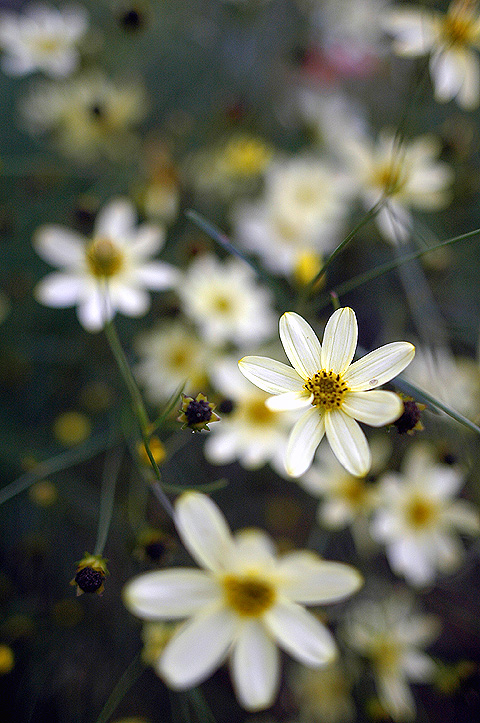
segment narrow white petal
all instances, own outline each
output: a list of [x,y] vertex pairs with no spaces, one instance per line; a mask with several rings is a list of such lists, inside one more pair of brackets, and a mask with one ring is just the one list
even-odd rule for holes
[[392,717],[396,721],[412,721],[415,717],[415,703],[408,684],[402,675],[378,673],[377,678],[377,685],[380,702],[385,709]]
[[314,667],[319,667],[332,661],[336,654],[336,646],[332,636],[325,626],[320,623],[318,619],[308,612],[300,605],[286,600],[282,600],[267,612],[264,617],[264,621],[268,629],[278,642],[281,647],[303,664]]
[[422,652],[415,650],[410,650],[404,655],[403,668],[410,679],[416,682],[429,682],[433,679],[437,670],[437,667],[432,659]]
[[143,258],[149,257],[157,253],[163,246],[165,235],[164,229],[151,224],[143,224],[138,227],[129,246],[132,253]]
[[278,647],[259,621],[250,621],[245,623],[235,644],[231,658],[231,666],[232,678],[238,700],[243,707],[250,711],[262,710],[271,706],[276,696],[280,680],[280,665]]
[[62,226],[49,225],[38,228],[33,239],[33,244],[37,253],[46,261],[53,266],[62,267],[69,267],[78,265],[82,263],[85,257],[85,240],[81,235]]
[[241,359],[238,364],[240,370],[245,377],[254,384],[263,390],[271,394],[279,394],[290,391],[295,392],[299,392],[303,389],[304,381],[295,370],[283,363],[265,357],[253,356],[248,356]]
[[210,575],[201,570],[176,568],[176,569],[154,571],[137,577],[130,581],[124,588],[123,597],[126,607],[135,615],[143,619],[156,620],[184,618],[193,614],[206,605],[211,603],[221,596],[218,585]]
[[163,262],[152,261],[143,265],[135,270],[134,278],[139,283],[149,289],[153,290],[160,291],[174,287],[179,281],[181,277],[180,271],[173,266]]
[[144,315],[148,310],[150,306],[150,295],[142,289],[133,287],[126,284],[117,284],[110,289],[110,300],[113,306],[122,313],[128,316],[137,317]]
[[323,339],[321,356],[322,368],[342,374],[350,364],[352,360],[357,346],[358,328],[356,317],[354,311],[348,307],[337,309],[330,318],[326,326]]
[[351,391],[363,391],[377,387],[389,381],[405,369],[412,360],[415,354],[415,347],[408,342],[394,342],[383,346],[371,352],[352,364],[346,371],[343,378]]
[[354,568],[345,564],[323,560],[313,553],[305,551],[297,551],[284,556],[278,565],[278,569],[283,578],[280,587],[281,593],[295,602],[311,605],[326,604],[332,603],[351,595],[359,589],[363,583],[363,579],[360,573]]
[[304,473],[310,467],[316,450],[325,432],[324,414],[316,407],[312,407],[300,417],[291,431],[287,446],[285,461],[286,472],[293,477],[298,477]]
[[371,468],[371,455],[367,440],[363,432],[356,421],[351,417],[339,410],[335,410],[325,414],[325,426],[327,438],[334,454],[347,471],[356,476],[365,476]]
[[477,509],[471,504],[465,500],[456,500],[447,507],[443,514],[443,519],[453,527],[466,534],[475,535],[480,533],[480,518]]
[[239,531],[234,535],[235,545],[234,555],[247,566],[251,563],[258,564],[258,563],[267,564],[275,563],[276,555],[276,548],[270,536],[262,530],[250,528]]
[[377,427],[392,423],[403,413],[403,404],[399,396],[393,392],[376,390],[375,391],[357,392],[351,392],[346,394],[342,404],[342,410],[355,419],[361,422]]
[[206,495],[195,491],[183,493],[177,500],[175,506],[175,523],[182,540],[192,556],[199,565],[215,571],[222,570],[226,559],[230,554],[233,542],[230,530],[224,517],[217,505]]
[[432,54],[430,61],[430,70],[434,83],[436,100],[440,102],[447,102],[456,96],[459,92],[464,80],[465,70],[463,59],[463,55],[460,55],[453,50],[448,50],[443,52]]
[[265,403],[268,408],[273,411],[283,411],[299,409],[311,406],[312,395],[303,390],[299,392],[288,392],[268,398]]
[[115,311],[111,304],[106,303],[105,299],[100,291],[94,293],[88,298],[78,304],[77,311],[77,315],[80,322],[85,329],[92,332],[99,332],[104,326],[106,321],[113,318]]
[[127,240],[131,235],[137,219],[137,216],[133,204],[127,199],[119,198],[111,201],[99,212],[95,224],[95,236],[104,236],[120,240]]
[[193,687],[209,677],[225,660],[235,634],[236,620],[230,611],[215,606],[200,613],[185,623],[169,642],[159,660],[157,666],[157,671],[172,688],[183,689]]
[[280,336],[285,352],[291,363],[301,377],[306,380],[312,376],[321,369],[321,345],[314,331],[308,323],[300,316],[293,312],[286,312],[280,319],[279,326]]
[[84,284],[84,280],[72,274],[57,272],[53,272],[44,277],[36,286],[34,290],[34,294],[37,300],[44,305],[56,308],[63,308],[72,306],[76,304],[82,296]]

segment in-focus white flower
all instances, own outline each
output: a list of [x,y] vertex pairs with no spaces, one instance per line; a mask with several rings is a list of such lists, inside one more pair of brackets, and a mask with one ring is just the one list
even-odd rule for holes
[[9,12],[0,12],[0,47],[4,52],[1,65],[5,73],[16,76],[25,75],[38,70],[54,77],[64,77],[70,75],[78,66],[80,57],[77,47],[86,32],[88,25],[87,13],[82,7],[70,5],[60,9],[52,8],[42,4],[32,3],[20,14]]
[[214,464],[226,464],[237,459],[245,469],[256,469],[269,462],[278,473],[285,476],[284,455],[292,420],[284,413],[270,410],[265,404],[268,394],[252,386],[240,373],[236,361],[225,359],[213,366],[211,377],[212,383],[216,389],[233,402],[233,411],[229,414],[222,414],[221,424],[213,426],[205,442],[204,450],[207,460]]
[[179,273],[172,265],[149,259],[160,250],[164,241],[162,228],[147,224],[136,226],[136,212],[130,200],[119,198],[109,202],[98,215],[92,238],[86,239],[76,232],[61,226],[49,225],[38,228],[34,238],[34,245],[37,252],[45,261],[61,269],[48,275],[36,285],[35,294],[38,301],[47,306],[58,308],[76,306],[80,323],[89,331],[99,331],[107,321],[112,319],[116,311],[135,317],[145,315],[150,305],[150,297],[146,290],[164,290],[172,287],[179,279]]
[[306,253],[322,257],[324,253],[334,248],[341,234],[352,184],[348,179],[323,161],[315,158],[296,158],[276,163],[266,173],[264,197],[260,202],[240,205],[232,212],[235,235],[244,247],[260,256],[266,267],[275,273],[290,276],[294,274]]
[[274,327],[274,318],[271,306],[272,298],[268,290],[258,285],[253,271],[243,262],[233,258],[222,262],[212,254],[205,254],[194,260],[186,271],[182,285],[178,288],[182,309],[186,315],[198,325],[202,336],[211,344],[220,346],[230,341],[238,346],[263,341],[271,335]]
[[355,135],[345,140],[343,148],[344,157],[368,210],[381,200],[385,199],[384,205],[377,214],[375,219],[384,238],[394,244],[407,241],[410,236],[412,225],[411,207],[429,212],[444,207],[449,203],[451,195],[449,189],[453,179],[453,172],[447,164],[438,160],[441,145],[434,137],[423,136],[409,142],[400,142],[393,132],[385,130],[380,134],[376,143],[366,136]]
[[446,13],[428,10],[424,7],[403,7],[385,14],[384,27],[394,38],[393,49],[399,56],[414,57],[430,54],[430,72],[435,91],[435,98],[440,102],[445,102],[455,99],[460,106],[468,110],[477,107],[480,99],[480,65],[477,53],[480,47],[480,16],[477,3],[470,0],[452,0]]
[[135,368],[136,377],[145,390],[146,397],[154,404],[164,402],[185,382],[185,394],[195,395],[205,389],[208,383],[209,372],[217,356],[214,350],[204,341],[200,340],[187,323],[177,321],[140,334],[136,341],[136,348],[140,358]]
[[413,600],[407,592],[395,593],[381,602],[365,601],[358,603],[351,612],[344,630],[346,642],[360,654],[368,660],[373,669],[377,691],[381,705],[395,721],[408,721],[414,719],[416,707],[408,682],[424,683],[431,681],[435,674],[436,667],[432,659],[420,649],[434,641],[439,633],[439,623],[436,617],[429,615],[420,615],[414,609]]
[[397,394],[375,388],[389,381],[409,364],[415,353],[414,346],[407,342],[394,342],[381,347],[352,364],[357,342],[358,329],[354,311],[347,307],[336,310],[326,325],[322,346],[310,325],[298,314],[290,311],[281,317],[279,327],[282,344],[293,368],[269,358],[254,356],[242,358],[239,363],[240,370],[251,381],[265,391],[275,395],[265,402],[273,410],[285,410],[309,407],[292,429],[286,451],[285,464],[288,474],[297,478],[310,467],[316,449],[325,433],[334,454],[347,471],[356,476],[365,476],[371,467],[371,453],[365,436],[356,420],[378,427],[392,422],[402,414],[403,405]]
[[175,505],[175,524],[185,546],[203,570],[180,568],[150,572],[127,583],[124,593],[125,605],[136,615],[147,620],[188,619],[174,635],[157,661],[156,670],[169,685],[177,689],[185,689],[196,685],[208,677],[229,658],[233,683],[240,704],[249,710],[259,710],[272,705],[279,686],[280,662],[277,644],[307,666],[322,667],[335,657],[336,645],[329,631],[317,618],[304,609],[304,605],[328,604],[343,599],[356,591],[362,583],[361,575],[351,566],[323,560],[310,551],[295,551],[278,558],[271,540],[263,531],[251,529],[232,535],[220,510],[207,496],[196,492],[187,492],[180,496]]
[[480,517],[473,505],[464,500],[455,500],[454,497],[462,486],[463,475],[455,466],[437,463],[431,449],[421,444],[410,447],[405,459],[402,473],[389,472],[379,480],[379,492],[380,504],[372,523],[372,534],[376,540],[385,544],[387,557],[392,568],[398,575],[403,575],[410,584],[421,587],[433,583],[438,572],[447,573],[459,566],[463,557],[463,549],[457,532],[477,535],[480,531]]

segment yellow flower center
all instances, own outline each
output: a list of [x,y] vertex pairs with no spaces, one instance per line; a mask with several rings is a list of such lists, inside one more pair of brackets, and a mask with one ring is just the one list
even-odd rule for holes
[[256,175],[263,171],[269,161],[272,154],[270,149],[260,140],[247,138],[237,138],[230,141],[227,145],[224,152],[224,161],[228,169],[231,173],[243,176],[251,176]]
[[212,309],[216,312],[222,315],[226,315],[231,313],[233,307],[230,299],[223,295],[219,295],[214,297],[212,301]]
[[437,507],[431,500],[420,496],[417,496],[409,501],[406,511],[407,519],[411,526],[418,529],[426,528],[437,518]]
[[242,410],[246,419],[249,424],[262,426],[271,424],[276,415],[276,413],[270,410],[265,404],[264,400],[259,398],[254,400],[253,398],[247,400],[243,406],[242,404]]
[[254,575],[250,574],[244,576],[228,575],[223,578],[223,585],[225,598],[227,605],[233,609],[236,613],[243,617],[259,617],[271,607],[275,601],[276,593],[272,584]]
[[440,31],[443,38],[446,43],[452,45],[463,45],[468,44],[474,41],[478,33],[476,28],[477,24],[477,19],[469,7],[471,4],[470,0],[466,0],[462,3],[457,3],[452,7],[443,20]]
[[347,385],[342,379],[341,375],[334,372],[323,369],[318,372],[305,383],[304,389],[313,395],[312,405],[322,407],[327,411],[341,407],[342,402],[346,393],[349,389]]
[[373,182],[377,187],[381,188],[386,196],[391,196],[400,192],[405,184],[407,179],[403,168],[403,174],[401,165],[397,162],[391,161],[390,163],[379,167],[375,170],[374,175]]
[[354,508],[360,510],[368,506],[369,489],[366,485],[364,478],[356,478],[348,476],[350,477],[345,478],[343,485],[341,487],[341,493],[345,500]]
[[389,671],[390,672],[394,671],[398,668],[400,657],[400,653],[398,645],[396,642],[382,637],[377,640],[373,647],[372,654],[376,665],[385,672]]
[[123,252],[108,238],[101,237],[93,239],[86,249],[86,259],[88,268],[91,274],[98,278],[109,278],[119,273],[123,266],[124,262]]

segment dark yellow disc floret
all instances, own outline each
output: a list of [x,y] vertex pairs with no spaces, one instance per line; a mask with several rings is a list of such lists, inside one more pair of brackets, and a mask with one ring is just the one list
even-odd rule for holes
[[123,265],[124,261],[123,253],[110,239],[101,237],[93,240],[88,246],[86,250],[86,257],[87,265],[91,274],[96,277],[105,279],[113,276],[119,273]]
[[304,389],[313,395],[312,405],[322,407],[327,411],[341,407],[345,394],[348,390],[348,386],[343,380],[340,374],[323,369],[318,372],[305,383]]
[[222,581],[224,590],[226,604],[242,617],[258,617],[268,610],[274,603],[276,595],[273,585],[266,581],[253,575],[240,576],[232,575],[226,575]]

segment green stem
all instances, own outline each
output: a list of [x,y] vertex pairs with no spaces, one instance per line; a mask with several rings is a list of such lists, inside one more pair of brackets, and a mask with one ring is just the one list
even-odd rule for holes
[[106,723],[113,714],[123,699],[126,694],[136,682],[145,669],[143,662],[141,661],[140,654],[137,654],[122,675],[114,688],[95,723]]
[[122,451],[118,449],[113,449],[105,458],[104,468],[102,478],[102,482],[97,534],[97,538],[93,554],[99,556],[103,554],[104,548],[106,543],[112,517],[116,484],[122,460]]

